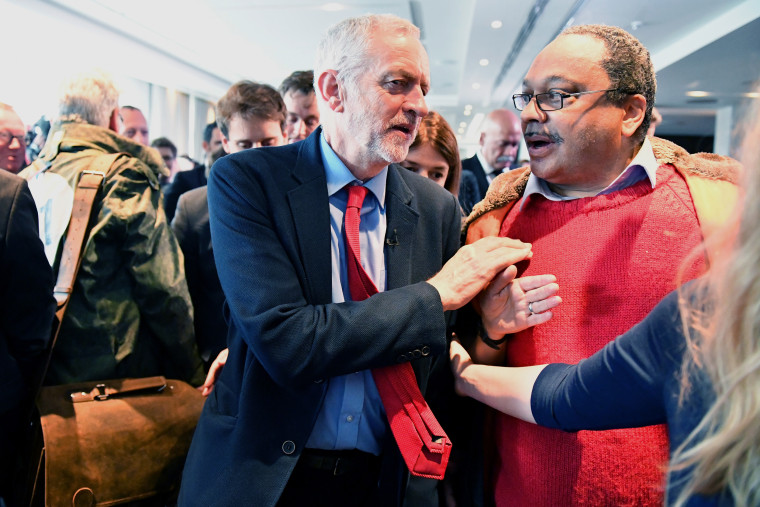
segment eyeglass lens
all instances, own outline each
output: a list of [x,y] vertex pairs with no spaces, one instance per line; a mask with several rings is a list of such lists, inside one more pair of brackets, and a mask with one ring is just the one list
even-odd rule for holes
[[514,99],[515,107],[519,110],[526,108],[534,96],[540,109],[546,111],[561,109],[563,105],[563,99],[561,94],[554,92],[547,92],[534,95],[530,94],[515,94]]
[[3,130],[5,131],[0,131],[0,145],[4,145],[3,146],[11,144],[14,138],[18,139],[19,143],[23,146],[25,142],[24,135],[14,135],[9,131]]

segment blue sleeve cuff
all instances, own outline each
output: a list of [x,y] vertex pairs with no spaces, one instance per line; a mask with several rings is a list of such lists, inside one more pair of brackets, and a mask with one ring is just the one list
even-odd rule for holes
[[551,428],[560,428],[554,414],[553,403],[558,390],[569,374],[574,365],[559,363],[554,363],[546,366],[541,372],[537,378],[531,394],[531,408],[532,414],[537,424]]

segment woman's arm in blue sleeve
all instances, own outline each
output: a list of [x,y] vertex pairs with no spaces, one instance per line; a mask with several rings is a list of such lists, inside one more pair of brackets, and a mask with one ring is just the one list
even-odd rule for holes
[[677,381],[685,345],[678,307],[677,293],[673,292],[657,305],[645,319],[592,356],[575,365],[552,364],[542,370],[535,382],[531,397],[531,412],[538,424],[568,431],[595,430],[643,426],[665,422],[666,415],[663,398],[666,383]]

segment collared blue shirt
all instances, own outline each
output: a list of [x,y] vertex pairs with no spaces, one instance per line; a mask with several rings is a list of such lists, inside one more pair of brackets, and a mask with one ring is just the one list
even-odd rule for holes
[[[653,189],[656,185],[656,173],[659,165],[654,155],[650,141],[647,136],[641,146],[636,156],[620,175],[611,184],[595,195],[606,195],[630,187],[642,180],[648,178]],[[559,195],[551,189],[547,182],[531,173],[528,180],[520,205],[520,210],[529,195],[534,194],[539,194],[552,201],[564,201],[577,199],[581,197]]]
[[[363,184],[369,191],[364,201],[360,214],[360,247],[362,265],[380,292],[386,289],[384,246],[386,228],[385,197],[388,168],[384,168],[378,175],[364,183],[356,179],[331,148],[322,133],[320,137],[321,155],[326,174],[330,213],[332,284],[332,303],[350,301],[343,220],[348,195],[345,186],[352,184]],[[356,449],[380,455],[385,431],[385,412],[370,370],[363,370],[358,372],[329,379],[326,396],[306,446],[310,448],[334,450]]]

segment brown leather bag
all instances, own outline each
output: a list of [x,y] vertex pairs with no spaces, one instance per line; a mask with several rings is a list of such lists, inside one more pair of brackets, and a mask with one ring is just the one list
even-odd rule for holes
[[44,471],[45,483],[45,505],[57,506],[114,505],[153,498],[166,501],[176,496],[185,459],[204,400],[198,391],[184,382],[156,377],[149,378],[111,380],[47,387],[43,388],[38,399],[45,453]]

